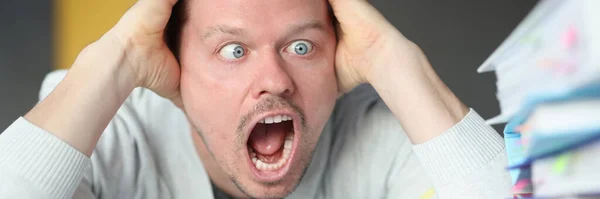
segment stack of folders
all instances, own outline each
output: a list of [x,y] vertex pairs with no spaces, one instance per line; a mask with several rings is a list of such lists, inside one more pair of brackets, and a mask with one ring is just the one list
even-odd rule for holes
[[489,124],[507,123],[504,132],[505,141],[515,198],[600,198],[600,0],[541,0],[508,38],[484,63],[477,72],[495,71],[497,78],[497,96],[502,114],[489,120]]

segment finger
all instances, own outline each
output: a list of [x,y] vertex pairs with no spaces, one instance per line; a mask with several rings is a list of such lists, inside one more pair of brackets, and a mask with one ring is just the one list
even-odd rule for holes
[[173,7],[178,1],[179,0],[140,0],[136,3],[138,4],[142,7],[145,7],[147,11],[152,10],[171,10]]
[[140,0],[137,2],[143,2],[158,3],[169,3],[171,7],[175,5],[178,1],[179,0]]
[[337,6],[341,3],[353,1],[368,1],[366,0],[328,0],[331,5],[334,6],[334,5]]
[[162,33],[167,22],[170,17],[172,9],[175,4],[178,0],[139,0],[129,9],[119,21],[116,26],[119,29],[123,29],[120,31],[129,32],[126,30],[131,30],[131,28],[142,28],[145,33],[151,34],[158,33]]
[[341,7],[346,5],[347,3],[360,2],[368,2],[368,0],[328,0],[329,3],[334,11],[337,9],[341,8]]

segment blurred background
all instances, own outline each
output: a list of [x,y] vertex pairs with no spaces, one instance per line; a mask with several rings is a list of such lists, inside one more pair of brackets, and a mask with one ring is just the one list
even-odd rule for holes
[[[440,1],[428,0],[370,0],[406,37],[419,44],[429,57],[430,61],[444,82],[454,91],[456,95],[486,119],[498,114],[499,110],[495,95],[495,75],[491,73],[477,74],[476,69],[501,43],[535,5],[536,0],[498,0],[492,1],[470,0]],[[26,1],[14,0],[1,0],[0,8],[0,132],[20,116],[24,115],[37,101],[40,86],[45,74],[56,69],[69,67],[81,49],[98,38],[114,24],[135,0],[30,0]],[[494,127],[501,132],[502,126]]]

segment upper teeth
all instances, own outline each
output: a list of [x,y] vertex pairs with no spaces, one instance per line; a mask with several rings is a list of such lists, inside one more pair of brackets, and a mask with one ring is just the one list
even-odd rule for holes
[[275,115],[273,116],[268,116],[259,121],[259,123],[264,123],[268,124],[277,123],[281,123],[283,121],[291,121],[292,119],[292,117],[288,115]]

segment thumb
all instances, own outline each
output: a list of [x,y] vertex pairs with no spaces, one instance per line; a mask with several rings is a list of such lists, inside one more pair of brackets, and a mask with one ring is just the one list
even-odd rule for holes
[[183,102],[180,94],[180,93],[178,88],[176,93],[174,93],[173,97],[170,98],[170,99],[174,105],[175,105],[182,110],[184,110]]
[[155,75],[150,75],[151,79],[143,86],[153,91],[159,95],[172,101],[178,108],[183,109],[183,104],[180,92],[180,70],[178,66],[174,65],[164,65],[161,67],[159,67],[159,70],[153,71]]
[[146,80],[142,86],[146,87],[154,91],[160,95],[166,98],[171,99],[179,108],[183,104],[181,103],[180,90],[180,74],[181,70],[175,58],[165,46],[163,46],[163,52],[155,56],[165,56],[165,60],[160,61],[158,62],[163,62],[163,65],[156,65],[153,67],[146,67],[151,71],[147,71],[151,74],[146,75]]
[[167,46],[163,43],[158,49],[151,51],[150,55],[144,55],[141,57],[147,57],[139,71],[141,86],[150,89],[164,98],[178,100],[180,93],[180,85],[181,69],[176,59]]

